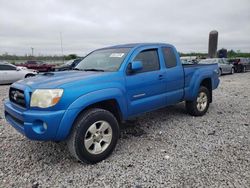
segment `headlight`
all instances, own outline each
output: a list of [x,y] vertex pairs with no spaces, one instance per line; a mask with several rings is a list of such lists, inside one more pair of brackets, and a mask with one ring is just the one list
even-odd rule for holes
[[32,94],[31,99],[30,106],[33,107],[47,108],[53,106],[58,103],[63,93],[63,89],[36,89]]

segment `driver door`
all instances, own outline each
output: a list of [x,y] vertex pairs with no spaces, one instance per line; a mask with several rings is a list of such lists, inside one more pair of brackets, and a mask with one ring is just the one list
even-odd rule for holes
[[[164,72],[161,68],[160,63],[158,52],[158,48],[154,49],[146,49],[138,52],[132,58],[130,62],[135,61],[141,61],[143,66],[142,70],[136,72],[131,74],[127,71],[126,78],[126,85],[128,105],[128,114],[130,117],[145,112],[165,106],[166,100],[165,95]],[[128,69],[131,64],[128,64],[127,70]]]

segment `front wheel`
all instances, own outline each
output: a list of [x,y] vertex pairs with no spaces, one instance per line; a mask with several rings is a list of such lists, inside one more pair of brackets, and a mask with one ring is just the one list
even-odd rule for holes
[[96,163],[101,161],[107,158],[111,154],[115,147],[117,143],[119,136],[119,127],[118,123],[116,119],[112,113],[104,109],[94,108],[87,111],[79,116],[75,123],[72,131],[67,142],[68,148],[71,154],[78,160],[82,162],[89,163]]
[[189,114],[195,116],[200,116],[204,115],[207,111],[209,106],[210,96],[209,91],[206,87],[202,86],[201,86],[198,93],[196,100],[192,101],[186,101],[186,109]]
[[32,74],[28,74],[24,77],[27,78],[34,77],[36,75]]

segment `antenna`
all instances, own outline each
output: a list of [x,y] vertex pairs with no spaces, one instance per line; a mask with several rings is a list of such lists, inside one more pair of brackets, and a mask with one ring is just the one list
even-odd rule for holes
[[60,37],[61,45],[61,49],[63,64],[64,62],[64,57],[63,52],[62,39],[62,32],[60,32]]

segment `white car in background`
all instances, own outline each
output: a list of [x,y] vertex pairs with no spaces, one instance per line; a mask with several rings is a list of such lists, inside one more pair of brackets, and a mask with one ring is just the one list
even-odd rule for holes
[[24,67],[19,67],[12,64],[5,62],[1,62],[0,60],[0,84],[10,84],[19,80],[30,77],[37,75],[37,71],[28,69]]
[[234,74],[235,70],[234,65],[227,61],[227,59],[223,58],[214,58],[210,59],[204,59],[199,61],[198,63],[201,64],[210,64],[217,63],[219,68],[218,73],[220,77],[223,74]]

